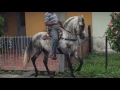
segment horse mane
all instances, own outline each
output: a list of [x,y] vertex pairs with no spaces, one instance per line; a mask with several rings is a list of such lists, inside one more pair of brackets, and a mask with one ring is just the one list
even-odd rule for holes
[[66,28],[70,21],[74,19],[76,17],[74,16],[75,17],[70,17],[69,19],[65,21],[63,25],[64,27],[65,28]]
[[85,28],[85,24],[84,19],[82,16],[83,28]]
[[[69,18],[64,22],[64,25],[63,23],[64,28],[68,28],[66,29],[71,30],[72,33],[76,33],[78,29],[77,25],[79,24],[77,24],[78,22],[82,23],[81,27],[81,31],[83,31],[85,27],[85,24],[83,16],[73,16]],[[80,20],[80,21],[79,22],[79,20]],[[79,28],[80,28],[80,27],[79,26]]]

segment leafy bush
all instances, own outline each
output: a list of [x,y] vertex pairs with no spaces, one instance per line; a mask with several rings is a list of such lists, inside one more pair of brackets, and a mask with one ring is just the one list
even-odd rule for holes
[[0,36],[4,35],[3,34],[3,27],[5,22],[4,17],[0,16]]
[[108,37],[108,39],[111,49],[116,50],[114,51],[120,52],[120,12],[115,12],[111,13],[110,17],[111,15],[111,21],[108,26],[108,28],[106,32],[106,34]]

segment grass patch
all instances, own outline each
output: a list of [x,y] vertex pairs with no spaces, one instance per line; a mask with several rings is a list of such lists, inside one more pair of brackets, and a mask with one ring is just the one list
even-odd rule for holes
[[[88,56],[84,58],[84,63],[80,72],[74,72],[76,76],[76,77],[81,78],[120,78],[120,54],[118,53],[119,54],[115,53],[113,55],[113,53],[108,55],[108,68],[109,69],[105,70],[105,57],[104,53],[93,53]],[[58,73],[58,75],[70,76],[70,72],[69,69],[66,69],[64,73]],[[74,67],[77,68],[79,64],[78,62],[74,64]]]
[[28,71],[15,70],[4,70],[0,69],[0,74],[5,74],[18,75],[22,75],[26,72]]

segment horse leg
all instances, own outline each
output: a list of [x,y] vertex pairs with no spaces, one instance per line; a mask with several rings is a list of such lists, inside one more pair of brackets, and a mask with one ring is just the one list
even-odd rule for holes
[[44,58],[43,62],[47,71],[47,72],[51,79],[52,77],[53,79],[53,74],[52,76],[48,67],[48,57],[49,53],[45,51],[44,52]]
[[36,52],[32,58],[31,58],[33,66],[34,66],[35,72],[35,77],[39,76],[38,75],[38,70],[36,66],[35,62],[39,55],[40,55],[41,51],[37,51],[39,52]]
[[80,58],[78,55],[79,64],[78,68],[74,71],[80,71],[83,64],[83,58]]
[[69,55],[65,55],[65,57],[68,63],[69,68],[71,72],[71,75],[74,79],[75,77],[75,76],[73,72],[73,69],[72,64],[70,60],[70,56]]
[[82,56],[80,57],[76,51],[73,55],[74,58],[79,61],[79,65],[77,69],[74,71],[80,71],[83,64],[83,57]]

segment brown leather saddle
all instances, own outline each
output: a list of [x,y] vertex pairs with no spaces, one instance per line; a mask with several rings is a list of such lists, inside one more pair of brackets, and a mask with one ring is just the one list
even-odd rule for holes
[[[63,25],[61,21],[58,21],[58,23],[61,28],[58,32],[59,34],[59,39],[62,37],[63,33],[62,31]],[[50,32],[50,31],[47,26],[47,34],[43,36],[43,40],[51,39]]]
[[[47,34],[43,36],[43,38],[41,39],[46,40],[51,39],[50,32],[51,31],[47,30]],[[61,29],[58,31],[59,35],[59,40],[61,38],[63,34],[62,29]]]

